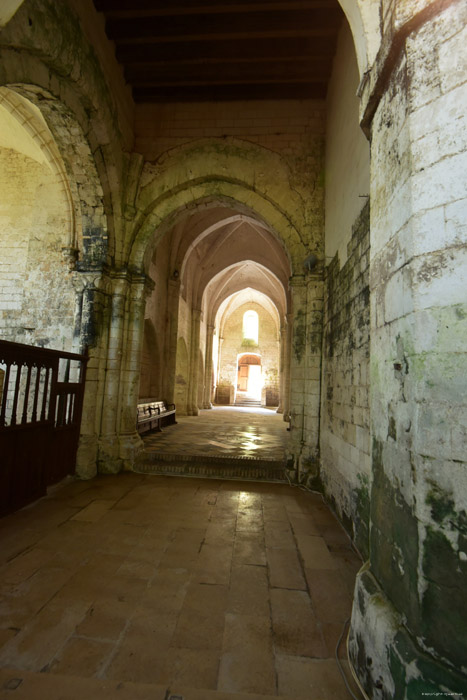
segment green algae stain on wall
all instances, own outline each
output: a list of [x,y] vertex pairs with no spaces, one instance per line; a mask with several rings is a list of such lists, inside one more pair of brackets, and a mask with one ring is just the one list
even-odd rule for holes
[[435,649],[440,656],[451,659],[461,668],[467,669],[467,641],[465,633],[467,626],[467,609],[465,605],[465,583],[467,579],[467,516],[464,510],[457,512],[453,497],[434,484],[426,497],[426,502],[431,508],[432,526],[428,526],[423,544],[423,569],[426,585],[422,601],[423,623],[423,636],[429,646]]
[[356,513],[354,525],[354,540],[357,548],[364,558],[369,557],[369,528],[370,506],[370,488],[368,476],[364,474],[358,474],[357,476],[360,486],[355,490],[356,498]]
[[306,313],[300,309],[296,313],[294,322],[293,345],[293,349],[296,361],[300,363],[305,354],[306,338]]

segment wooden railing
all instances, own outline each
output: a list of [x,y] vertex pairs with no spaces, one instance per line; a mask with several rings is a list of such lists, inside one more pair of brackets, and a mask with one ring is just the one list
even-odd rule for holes
[[87,356],[30,346],[0,340],[0,516],[16,510],[46,493],[47,487],[74,472],[81,420]]

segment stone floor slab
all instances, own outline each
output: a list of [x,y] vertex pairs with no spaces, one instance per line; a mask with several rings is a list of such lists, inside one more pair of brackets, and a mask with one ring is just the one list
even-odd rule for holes
[[273,694],[276,686],[270,617],[252,617],[248,615],[236,615],[228,613],[226,617],[223,647],[219,673],[218,689],[233,692],[241,692]]
[[[14,675],[0,677],[0,700],[47,700],[58,697],[68,700],[117,698],[140,700],[165,698],[179,694],[186,700],[267,700],[276,696],[297,700],[339,700],[338,672],[333,655],[343,622],[350,612],[352,584],[361,563],[331,512],[325,510],[321,498],[281,484],[194,479],[125,474],[98,478],[86,485],[68,480],[47,498],[0,521],[0,660]],[[20,678],[17,690],[2,686],[2,679]],[[95,502],[110,504],[98,515],[88,508]],[[82,510],[85,518],[74,518]],[[339,653],[345,656],[345,642]]]

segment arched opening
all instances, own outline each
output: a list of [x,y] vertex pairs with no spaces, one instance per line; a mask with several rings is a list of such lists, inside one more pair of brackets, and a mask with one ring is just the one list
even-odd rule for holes
[[257,400],[261,400],[261,393],[263,385],[261,362],[261,356],[257,354],[244,354],[238,356],[237,400],[239,393]]
[[[166,362],[166,369],[159,388],[159,394],[176,403],[179,414],[196,415],[201,408],[212,406],[212,400],[230,404],[235,403],[237,387],[237,355],[261,341],[257,325],[262,329],[264,320],[267,365],[269,385],[266,394],[264,377],[256,382],[254,393],[260,403],[278,405],[280,365],[280,328],[290,303],[288,285],[290,263],[283,248],[262,221],[250,214],[246,215],[222,202],[209,201],[179,214],[177,220],[153,249],[148,271],[155,284],[154,291],[146,303],[146,321],[154,328]],[[233,312],[239,325],[235,340],[231,347],[229,319]],[[244,314],[249,311],[251,320],[245,336],[242,329]]]
[[75,292],[70,266],[70,251],[75,249],[75,219],[69,184],[55,141],[40,112],[32,103],[6,88],[0,88],[0,187],[2,194],[0,201],[0,245],[2,252],[2,262],[0,270],[1,336],[7,340],[69,351],[73,349],[75,325]]

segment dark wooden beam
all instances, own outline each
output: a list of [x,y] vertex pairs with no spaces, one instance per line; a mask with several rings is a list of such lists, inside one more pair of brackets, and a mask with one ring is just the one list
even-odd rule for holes
[[200,42],[190,42],[176,41],[168,43],[135,43],[117,44],[116,51],[117,60],[126,65],[145,63],[206,61],[245,60],[273,57],[286,60],[299,56],[305,60],[324,56],[332,58],[335,49],[334,42],[327,36],[315,37],[306,37],[284,38],[279,41],[273,38],[264,38]]
[[126,79],[134,86],[144,85],[193,84],[229,84],[236,83],[301,82],[326,81],[329,71],[329,61],[315,61],[314,62],[224,63],[206,64],[150,66],[132,66],[124,68]]
[[107,17],[133,17],[190,14],[220,14],[232,12],[240,12],[244,13],[257,11],[268,12],[280,10],[289,11],[300,11],[319,8],[332,9],[339,5],[336,0],[191,0],[94,0],[94,4],[97,10],[105,13]]
[[303,100],[307,99],[322,100],[326,97],[326,84],[322,83],[310,84],[291,84],[287,82],[283,84],[215,86],[173,87],[142,87],[133,89],[134,100],[139,103],[146,102],[155,103],[172,102],[188,102],[252,100],[269,100],[296,99]]
[[168,16],[144,18],[110,19],[106,21],[106,31],[109,38],[118,42],[135,42],[150,38],[156,41],[167,42],[183,38],[199,41],[228,38],[258,37],[317,36],[321,37],[334,35],[341,19],[341,11],[320,9],[294,13],[288,11],[267,13],[253,12],[247,14],[199,15]]

